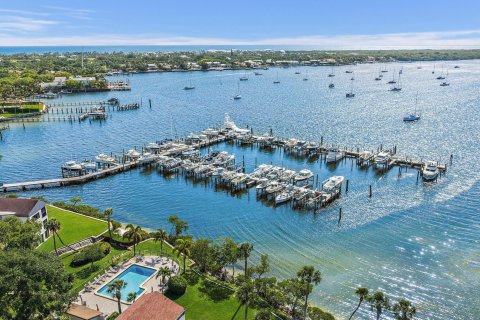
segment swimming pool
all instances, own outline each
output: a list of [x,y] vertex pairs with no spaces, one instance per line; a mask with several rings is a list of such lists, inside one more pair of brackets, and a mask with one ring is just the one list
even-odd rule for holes
[[116,280],[122,280],[128,284],[121,290],[122,296],[122,301],[125,302],[129,293],[136,293],[138,297],[146,290],[140,286],[145,282],[154,274],[156,270],[151,268],[133,264],[97,291],[97,294],[105,296],[111,298],[111,294],[107,292],[109,284],[114,282]]

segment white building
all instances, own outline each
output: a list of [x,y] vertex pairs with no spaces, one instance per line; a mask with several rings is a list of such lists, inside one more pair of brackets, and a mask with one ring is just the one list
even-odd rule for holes
[[0,198],[0,219],[10,216],[15,216],[20,219],[24,221],[34,219],[41,224],[41,231],[42,241],[45,241],[49,236],[49,231],[45,229],[45,224],[48,220],[48,215],[45,201],[38,199],[12,198]]

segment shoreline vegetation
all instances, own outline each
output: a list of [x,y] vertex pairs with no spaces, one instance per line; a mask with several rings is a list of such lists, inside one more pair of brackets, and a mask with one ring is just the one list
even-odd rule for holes
[[[136,256],[161,256],[170,258],[180,266],[181,274],[174,276],[158,272],[167,288],[164,294],[184,307],[187,311],[189,319],[225,319],[225,314],[230,319],[273,320],[288,319],[334,320],[336,316],[311,304],[309,299],[315,286],[321,286],[322,273],[313,266],[304,266],[290,278],[278,279],[272,275],[268,254],[262,254],[254,264],[251,258],[255,248],[248,242],[238,243],[229,237],[220,239],[195,238],[187,233],[190,224],[174,214],[165,220],[165,228],[151,232],[130,224],[125,227],[111,218],[115,216],[113,209],[108,208],[103,211],[81,203],[81,197],[74,197],[68,203],[55,201],[54,206],[49,205],[49,219],[46,226],[51,234],[50,238],[36,249],[39,240],[39,225],[34,221],[23,222],[13,216],[0,221],[0,274],[0,305],[8,317],[26,319],[33,315],[45,318],[63,313],[69,304],[76,300],[84,286],[106,270]],[[352,306],[351,320],[363,304],[363,312],[369,312],[378,319],[383,314],[389,314],[399,320],[409,320],[415,317],[417,310],[408,300],[401,299],[393,303],[383,291],[370,292],[366,287],[359,287],[353,293],[359,298]],[[101,241],[81,247],[74,251],[57,255],[58,241],[67,245],[85,237],[95,237],[101,231],[106,237]],[[25,281],[40,281],[41,285],[33,287],[34,294],[49,297],[48,309],[44,303],[17,298],[32,294],[30,287],[18,286]],[[40,264],[41,270],[32,276],[32,265],[28,260],[35,260],[35,266]],[[7,279],[13,279],[13,272],[16,283],[7,286]],[[53,272],[56,277],[44,277]]]
[[[158,72],[218,71],[225,70],[244,70],[274,67],[307,66],[337,66],[361,63],[375,63],[461,60],[480,59],[480,49],[462,50],[377,50],[325,51],[315,50],[309,51],[261,50],[216,50],[173,52],[144,52],[140,53],[124,52],[80,52],[58,53],[53,46],[51,53],[20,53],[0,55],[0,101],[11,101],[53,92],[84,92],[109,91],[109,84],[105,77],[113,75]],[[114,87],[119,84],[110,84]]]

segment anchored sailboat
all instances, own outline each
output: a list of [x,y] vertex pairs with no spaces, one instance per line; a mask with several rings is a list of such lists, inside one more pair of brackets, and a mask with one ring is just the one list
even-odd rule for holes
[[189,83],[190,84],[186,86],[185,85],[184,90],[191,90],[195,89],[195,85],[194,87],[190,78]]
[[419,120],[420,118],[420,113],[417,113],[418,94],[418,91],[416,96],[415,103],[415,111],[409,115],[404,117],[403,120],[405,122],[414,122]]
[[351,88],[350,92],[347,92],[346,94],[346,98],[351,98],[355,97],[355,93],[353,93],[353,80],[351,80]]
[[241,99],[240,90],[239,82],[237,82],[237,86],[238,88],[237,93],[233,98],[234,100],[238,100]]
[[278,72],[277,70],[276,80],[272,83],[277,84],[281,83],[280,82],[278,76]]

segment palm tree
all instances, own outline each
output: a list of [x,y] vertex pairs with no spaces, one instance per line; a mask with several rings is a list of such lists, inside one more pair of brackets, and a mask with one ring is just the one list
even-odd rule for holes
[[106,208],[104,212],[104,216],[107,220],[108,225],[109,239],[110,245],[112,242],[112,237],[111,222],[111,218],[113,214],[113,209],[111,208]]
[[163,256],[163,245],[168,239],[168,234],[165,230],[161,229],[158,229],[156,233],[154,235],[154,241],[157,242],[159,241],[160,243],[160,247],[161,251],[160,255]]
[[80,197],[74,197],[70,199],[70,203],[71,201],[75,207],[77,203],[82,201],[82,198]]
[[239,257],[243,259],[244,259],[244,270],[245,277],[247,277],[248,269],[248,259],[253,249],[253,245],[249,243],[245,242],[243,244],[242,242],[238,248]]
[[108,285],[107,289],[107,293],[110,293],[112,297],[113,298],[117,299],[118,308],[118,312],[121,314],[122,313],[121,304],[122,293],[121,291],[127,284],[125,281],[118,279]]
[[162,289],[162,294],[165,286],[166,278],[167,276],[168,278],[171,274],[171,270],[167,267],[163,267],[159,269],[156,275],[156,279],[159,277],[161,277],[161,281],[163,286]]
[[186,271],[186,259],[188,255],[189,257],[191,253],[190,250],[192,247],[192,241],[189,239],[184,239],[180,238],[176,240],[173,252],[177,252],[177,256],[183,255],[183,271],[184,275]]
[[368,297],[367,296],[367,300],[370,304],[371,308],[376,310],[376,319],[379,320],[382,313],[384,309],[387,310],[390,308],[390,305],[388,297],[382,292],[381,291],[377,291],[372,295]]
[[137,297],[137,293],[135,292],[130,292],[127,296],[127,302],[131,302],[129,303],[135,302],[135,301]]
[[56,242],[56,238],[57,232],[61,229],[61,225],[59,221],[54,218],[52,218],[45,223],[45,228],[51,232],[52,234],[54,245],[55,254],[58,255]]
[[349,319],[350,320],[360,307],[365,298],[369,297],[368,296],[368,289],[364,287],[358,287],[355,292],[356,294],[359,298],[359,302],[357,306],[350,316]]
[[236,293],[237,298],[240,302],[241,304],[245,305],[245,311],[244,318],[245,320],[247,319],[249,304],[253,302],[255,297],[254,296],[254,286],[251,280],[247,278],[247,280],[243,282],[241,286],[238,289]]
[[124,234],[123,233],[123,238],[128,238],[126,239],[132,240],[133,238],[134,255],[135,257],[136,253],[136,244],[142,240],[142,236],[143,232],[142,228],[139,226],[135,227],[131,224],[126,225],[126,230]]
[[411,302],[405,299],[402,299],[393,305],[392,310],[397,320],[410,320],[414,318],[416,314],[416,309],[412,304]]
[[304,318],[307,319],[308,298],[313,289],[313,285],[318,285],[322,280],[320,270],[315,270],[313,266],[304,266],[297,274],[298,278],[299,278],[303,285],[305,299],[304,310]]

